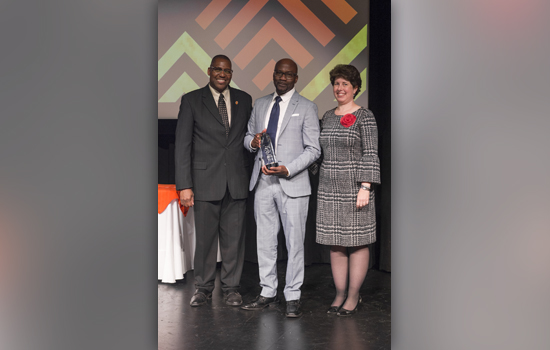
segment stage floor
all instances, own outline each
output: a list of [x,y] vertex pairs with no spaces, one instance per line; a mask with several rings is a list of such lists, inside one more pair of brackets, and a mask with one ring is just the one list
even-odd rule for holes
[[[216,288],[211,302],[204,306],[194,308],[189,305],[194,289],[193,270],[186,273],[185,279],[173,284],[158,283],[158,350],[191,349],[195,350],[218,349],[230,349],[249,350],[254,349],[285,350],[294,349],[375,350],[390,349],[391,335],[391,274],[375,270],[369,270],[361,291],[363,302],[359,307],[358,312],[350,317],[341,317],[325,314],[334,297],[334,288],[329,264],[314,264],[306,267],[301,299],[302,303],[303,317],[296,319],[285,318],[285,304],[283,295],[285,262],[278,262],[279,283],[278,296],[281,302],[278,307],[265,309],[261,311],[247,311],[225,305],[222,300],[222,294],[219,284],[219,267],[217,273]],[[260,291],[257,263],[245,262],[241,282],[241,293],[245,303],[254,298]]]

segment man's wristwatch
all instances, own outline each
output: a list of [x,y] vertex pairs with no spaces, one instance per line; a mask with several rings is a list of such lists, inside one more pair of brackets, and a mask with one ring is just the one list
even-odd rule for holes
[[369,191],[371,190],[371,187],[368,187],[364,185],[361,185],[360,188],[364,190]]

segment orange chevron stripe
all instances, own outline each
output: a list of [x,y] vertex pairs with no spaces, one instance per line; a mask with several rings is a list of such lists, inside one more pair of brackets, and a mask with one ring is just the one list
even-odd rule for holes
[[299,0],[278,0],[301,24],[325,47],[335,35],[310,9]]
[[212,0],[208,6],[202,11],[196,19],[196,22],[205,30],[212,22],[225,8],[232,0]]
[[247,44],[234,58],[234,62],[238,64],[241,69],[244,69],[251,61],[265,46],[272,39],[276,41],[294,60],[297,64],[303,68],[313,59],[313,57],[274,17],[272,17],[264,26]]
[[330,9],[346,24],[358,13],[344,0],[321,0]]
[[243,29],[257,14],[269,0],[250,0],[229,23],[218,35],[215,39],[216,43],[224,50],[227,46]]
[[252,80],[257,87],[261,90],[263,91],[268,84],[269,82],[273,80],[273,73],[276,62],[272,59],[271,59],[257,75]]

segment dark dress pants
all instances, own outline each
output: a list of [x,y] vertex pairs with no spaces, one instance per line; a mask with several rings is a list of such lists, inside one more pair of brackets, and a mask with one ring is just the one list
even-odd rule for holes
[[214,288],[216,273],[218,243],[219,239],[220,252],[222,261],[220,278],[223,291],[238,290],[244,261],[244,219],[246,208],[246,199],[233,199],[227,189],[224,198],[219,201],[201,201],[195,200],[194,210],[196,234],[196,245],[194,261],[195,288],[205,289],[211,292]]

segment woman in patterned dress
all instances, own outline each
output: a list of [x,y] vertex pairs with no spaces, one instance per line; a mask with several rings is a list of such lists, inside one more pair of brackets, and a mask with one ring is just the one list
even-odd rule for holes
[[327,313],[335,313],[339,316],[348,316],[355,313],[361,300],[359,291],[367,273],[369,261],[369,250],[368,245],[376,241],[376,229],[373,184],[380,184],[379,161],[377,153],[377,130],[375,118],[371,111],[356,104],[354,100],[361,88],[360,72],[352,65],[337,65],[330,73],[330,79],[338,106],[326,112],[321,122],[320,144],[323,152],[319,181],[316,242],[325,245],[330,245],[331,268],[336,289],[336,296]]

